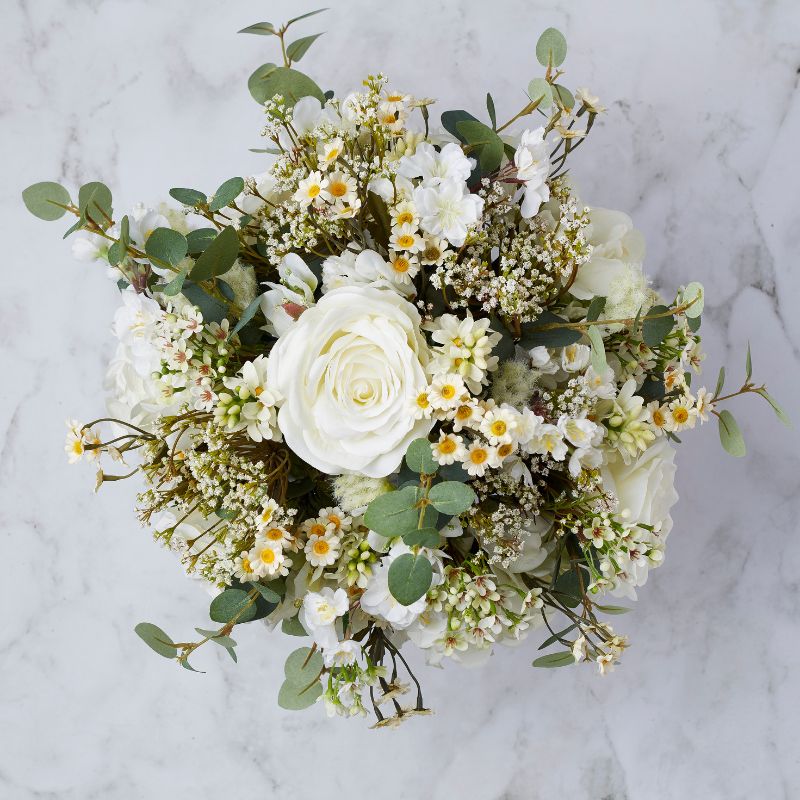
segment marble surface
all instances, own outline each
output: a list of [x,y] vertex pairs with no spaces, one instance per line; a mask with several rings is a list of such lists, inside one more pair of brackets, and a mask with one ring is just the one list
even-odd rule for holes
[[[484,670],[426,670],[427,695],[438,713],[391,732],[372,732],[360,721],[326,721],[320,709],[292,715],[277,708],[274,695],[290,643],[255,626],[241,630],[238,667],[221,653],[199,654],[206,675],[190,675],[147,652],[131,628],[145,618],[186,634],[206,619],[207,597],[127,514],[134,486],[117,483],[92,496],[92,470],[67,467],[61,448],[65,417],[99,415],[116,290],[100,271],[72,261],[59,230],[27,216],[18,198],[21,188],[36,180],[59,179],[70,185],[102,177],[114,190],[117,207],[160,200],[172,185],[212,187],[231,175],[260,171],[259,111],[244,87],[250,70],[273,55],[271,40],[235,35],[235,30],[265,17],[276,22],[312,7],[304,3],[197,0],[7,0],[0,29],[0,148],[4,165],[0,196],[4,251],[0,297],[0,537],[3,571],[0,583],[0,798],[72,800],[223,796],[227,791],[265,798],[345,797],[517,800],[563,796],[604,800],[791,798],[800,796],[798,713],[799,433],[781,428],[765,404],[743,399],[738,414],[751,452],[745,461],[724,456],[712,425],[689,438],[679,454],[679,504],[666,562],[643,591],[635,614],[618,620],[634,643],[614,675],[601,680],[592,669],[536,671],[529,667],[537,643],[499,653]],[[568,34],[568,80],[592,87],[611,110],[573,165],[586,200],[629,211],[649,240],[649,271],[669,291],[691,278],[703,281],[709,293],[704,329],[710,385],[721,362],[738,378],[749,338],[756,371],[800,422],[800,338],[799,293],[800,6],[793,0],[675,0],[653,3],[407,0],[402,4],[347,0],[303,29],[329,31],[302,64],[325,85],[344,92],[369,70],[382,69],[411,92],[439,97],[442,108],[482,110],[485,91],[491,88],[502,117],[516,110],[536,67],[532,48],[540,29],[555,24]]]

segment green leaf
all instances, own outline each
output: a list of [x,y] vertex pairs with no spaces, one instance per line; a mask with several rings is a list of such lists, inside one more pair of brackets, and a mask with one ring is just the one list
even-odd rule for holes
[[566,634],[577,627],[580,623],[576,622],[548,637],[537,649],[542,650],[559,640]]
[[425,438],[420,438],[411,442],[405,456],[406,464],[411,471],[418,474],[433,474],[437,472],[439,466],[432,454],[431,442]]
[[594,608],[601,611],[606,614],[619,615],[631,612],[632,608],[615,605],[602,605],[594,604]]
[[456,123],[456,129],[461,140],[472,146],[472,152],[477,158],[481,173],[485,175],[494,172],[500,165],[503,155],[503,143],[497,133],[484,124],[477,120],[463,120]]
[[528,96],[532,101],[539,100],[538,108],[544,110],[550,107],[553,101],[553,95],[551,86],[544,78],[535,78],[528,84]]
[[240,177],[234,177],[224,182],[216,191],[213,198],[209,204],[209,211],[217,211],[227,206],[235,200],[244,190],[244,180]]
[[233,227],[229,226],[224,228],[206,248],[198,258],[190,274],[190,278],[197,283],[225,273],[232,267],[238,256],[239,250],[239,241],[237,232]]
[[554,28],[550,27],[545,30],[538,39],[536,46],[536,55],[537,59],[542,66],[549,67],[547,66],[557,67],[561,65],[565,59],[567,50],[567,45],[566,40],[562,33]]
[[409,532],[402,537],[404,542],[410,547],[420,546],[424,547],[435,548],[439,546],[441,539],[441,535],[437,529],[433,527],[425,527]]
[[[228,623],[241,612],[236,624],[252,620],[256,613],[255,603],[248,605],[250,599],[247,592],[241,589],[228,588],[214,598],[210,606],[210,618],[215,622],[223,624]],[[246,611],[241,610],[247,605]]]
[[463,110],[452,110],[441,113],[441,121],[444,128],[450,133],[461,141],[464,141],[457,128],[458,124],[463,121],[470,121],[479,122],[474,116]]
[[[670,333],[674,326],[674,320],[673,316],[669,315],[652,319],[645,319],[642,328],[642,337],[645,344],[652,348],[658,347]],[[671,310],[663,305],[656,305],[649,310],[648,314],[663,314]]]
[[259,582],[250,582],[250,586],[258,591],[264,599],[269,603],[276,605],[281,602],[281,598],[279,594],[269,587]]
[[197,255],[203,252],[216,237],[218,231],[214,228],[200,228],[190,231],[187,235],[188,252],[192,255]]
[[203,316],[205,322],[220,322],[227,317],[228,311],[227,306],[215,298],[210,296],[199,285],[186,281],[181,292],[191,303],[199,308]]
[[605,347],[602,337],[597,325],[590,325],[587,334],[592,346],[591,359],[592,366],[596,374],[602,374],[607,368],[607,363]]
[[247,307],[243,312],[238,322],[230,332],[228,338],[230,338],[235,335],[251,321],[260,307],[261,297],[257,296]]
[[195,207],[207,203],[207,197],[204,193],[194,189],[186,188],[173,188],[169,190],[169,195],[179,202],[186,206]]
[[303,710],[313,705],[322,693],[323,689],[321,683],[318,681],[307,687],[298,687],[287,680],[281,685],[278,695],[278,703],[281,708],[294,711]]
[[127,249],[130,243],[129,234],[129,219],[127,215],[122,218],[120,225],[120,234],[119,239],[110,246],[108,252],[108,258],[109,262],[112,266],[116,266],[123,261],[127,253]]
[[401,605],[408,606],[412,604],[426,593],[430,587],[433,573],[431,562],[422,554],[407,553],[396,558],[391,564],[388,574],[388,584],[390,593]]
[[246,27],[238,31],[238,33],[242,33],[258,35],[277,35],[276,30],[272,23],[266,22],[259,22]]
[[762,387],[761,389],[756,390],[756,393],[765,399],[769,403],[779,420],[788,427],[793,427],[791,420],[782,408],[772,396],[768,393],[766,389]]
[[236,641],[227,635],[221,635],[218,631],[203,629],[196,626],[195,631],[201,635],[208,638],[212,642],[221,646],[226,649],[232,649],[237,645]]
[[106,185],[100,182],[90,182],[80,187],[78,201],[81,220],[89,220],[102,227],[108,227],[108,218],[112,218],[112,194]]
[[396,536],[401,536],[417,528],[419,516],[419,512],[416,507],[417,497],[417,489],[414,485],[380,495],[371,502],[364,516],[364,524],[369,528],[379,534],[388,538]]
[[746,358],[746,372],[745,383],[750,382],[752,375],[752,363],[750,343],[748,342]]
[[557,104],[558,105],[567,110],[572,110],[575,105],[575,99],[572,93],[565,86],[558,84],[553,84],[552,88],[554,91],[553,97]]
[[743,457],[746,453],[746,447],[738,424],[730,411],[726,409],[719,412],[719,430],[720,440],[725,450],[731,455],[738,457]]
[[299,62],[317,38],[324,34],[320,33],[319,34],[311,35],[301,38],[289,44],[286,49],[287,54],[291,62]]
[[309,635],[305,629],[304,629],[297,616],[284,619],[281,624],[281,628],[282,632],[288,635],[305,637]]
[[556,323],[567,323],[567,320],[548,311],[544,311],[535,321],[522,325],[522,336],[519,343],[524,349],[531,349],[537,346],[545,346],[551,348],[564,347],[579,341],[582,337],[579,331],[569,328],[556,328],[549,330],[537,330],[537,326]]
[[575,659],[571,651],[564,651],[553,653],[542,656],[536,659],[532,662],[532,666],[542,668],[553,668],[567,666],[575,664]]
[[321,103],[325,103],[324,93],[314,81],[306,75],[296,70],[285,67],[276,67],[272,65],[264,65],[256,70],[248,81],[248,86],[254,99],[262,104],[276,95],[283,95],[287,107],[293,107],[296,102],[303,97],[308,96],[316,97]]
[[704,307],[704,287],[698,282],[691,282],[685,288],[682,293],[681,304],[692,303],[684,312],[687,318],[694,318],[698,317],[702,314]]
[[687,318],[687,326],[692,332],[696,332],[700,329],[702,320],[701,315],[696,317],[691,317]]
[[455,481],[446,481],[432,486],[429,492],[429,500],[436,510],[444,514],[454,516],[462,513],[471,507],[476,500],[476,495],[472,488],[467,484]]
[[186,266],[181,269],[179,273],[160,289],[163,294],[169,296],[174,296],[182,292],[186,278],[193,265],[190,261]]
[[179,232],[169,228],[161,227],[152,231],[145,244],[145,251],[148,257],[176,266],[188,253],[188,244],[186,238]]
[[492,124],[492,128],[496,130],[497,126],[496,111],[494,101],[491,93],[487,93],[486,99],[487,111]]
[[725,376],[726,374],[724,366],[720,368],[720,369],[714,393],[714,397],[718,397],[723,389],[725,381]]
[[606,297],[595,296],[588,307],[586,320],[590,321],[594,321],[598,320],[605,307],[606,301]]
[[289,20],[285,25],[287,28],[294,23],[311,17],[328,10],[330,10],[326,7],[302,14]]
[[323,657],[317,649],[313,651],[308,647],[302,647],[292,652],[288,657],[285,663],[284,670],[286,681],[292,685],[301,689],[307,686],[317,678],[323,667]]
[[60,184],[53,182],[40,182],[27,187],[22,193],[23,202],[30,213],[39,218],[46,221],[54,221],[59,219],[66,213],[66,209],[61,207],[71,204],[69,192]]
[[137,635],[153,650],[160,655],[166,658],[175,658],[178,651],[170,637],[164,631],[154,624],[144,622],[136,625],[134,629]]
[[554,588],[554,591],[560,595],[561,602],[569,608],[573,608],[579,605],[582,599],[582,595],[579,576],[575,569],[569,569],[557,578]]

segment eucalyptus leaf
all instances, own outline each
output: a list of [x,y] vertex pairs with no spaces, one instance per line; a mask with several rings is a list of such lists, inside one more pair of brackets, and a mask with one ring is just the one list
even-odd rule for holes
[[536,46],[536,56],[539,63],[546,67],[557,67],[561,65],[565,59],[567,50],[567,45],[565,37],[561,32],[554,28],[550,27],[545,30],[538,39]]
[[239,240],[237,232],[233,227],[229,226],[224,228],[199,256],[190,274],[191,279],[196,282],[209,279],[215,276],[222,275],[232,267],[238,256],[239,250]]
[[547,654],[536,659],[532,662],[532,666],[540,668],[554,668],[572,665],[576,663],[575,659],[571,651],[562,651],[555,653]]
[[215,322],[219,323],[227,317],[227,307],[217,299],[208,295],[199,285],[186,281],[182,287],[181,292],[191,303],[199,308],[203,316],[205,322]]
[[323,658],[319,651],[306,647],[302,647],[295,650],[288,656],[284,666],[284,671],[287,682],[300,689],[304,688],[317,678],[323,667]]
[[179,273],[160,289],[163,294],[169,296],[174,296],[182,292],[186,278],[193,265],[193,264],[190,260],[185,267],[181,269]]
[[256,68],[251,74],[248,79],[248,88],[253,98],[258,102],[262,104],[272,97],[268,95],[263,91],[264,82],[268,77],[271,72],[278,68],[277,64],[268,62]]
[[472,146],[472,151],[477,158],[481,173],[485,175],[494,172],[500,165],[503,155],[503,143],[497,133],[480,121],[466,119],[455,123],[459,138],[464,142]]
[[187,241],[189,254],[194,256],[201,254],[217,236],[217,230],[214,228],[199,228],[189,232],[186,237]]
[[46,221],[56,221],[65,215],[66,209],[61,207],[71,204],[71,199],[69,193],[63,186],[54,182],[40,182],[27,187],[22,193],[23,202],[30,213],[39,218]]
[[233,588],[228,588],[214,598],[211,603],[209,612],[212,621],[224,624],[230,622],[235,616],[237,624],[252,620],[256,614],[255,603],[251,603],[247,592],[241,589]]
[[364,516],[364,524],[369,528],[379,534],[388,538],[400,536],[418,528],[419,511],[416,507],[417,499],[417,487],[411,486],[405,488],[383,494],[374,499],[369,505]]
[[388,587],[391,594],[401,605],[408,606],[414,603],[426,593],[431,585],[433,572],[431,562],[422,554],[407,553],[398,557],[391,563],[388,574]]
[[324,34],[320,33],[318,34],[306,36],[294,41],[288,45],[286,49],[287,55],[291,61],[296,62],[301,60],[313,43]]
[[694,318],[698,317],[702,314],[704,307],[704,287],[698,282],[691,282],[685,288],[682,293],[681,304],[692,303],[684,312],[688,318]]
[[260,307],[261,297],[257,296],[247,307],[242,313],[238,321],[227,337],[230,338],[235,335],[251,321],[259,309]]
[[601,296],[595,296],[592,300],[587,310],[587,315],[586,319],[589,321],[594,321],[598,320],[605,307],[606,302],[606,298]]
[[319,681],[308,687],[298,687],[287,680],[281,685],[278,695],[278,703],[280,707],[286,710],[303,710],[313,705],[322,693],[323,689]]
[[718,420],[720,440],[725,450],[731,455],[737,457],[743,457],[746,453],[746,446],[737,422],[729,410],[725,409],[720,411]]
[[259,582],[250,582],[250,586],[258,591],[264,599],[269,603],[276,605],[281,601],[281,596],[268,586],[265,585]]
[[[571,91],[561,84],[553,84],[553,97],[557,104],[563,108],[569,111],[573,109],[575,105],[575,99]],[[569,144],[569,140],[567,140],[567,144]]]
[[284,619],[281,624],[281,628],[282,632],[288,635],[305,637],[309,635],[305,629],[304,629],[297,616],[292,616],[294,617]]
[[567,320],[548,311],[544,311],[535,321],[522,325],[522,336],[519,343],[524,349],[529,350],[537,346],[545,346],[551,348],[564,347],[577,342],[582,338],[580,331],[570,328],[555,328],[548,330],[541,330],[539,326],[560,323],[567,323]]
[[590,340],[592,349],[591,352],[591,363],[595,373],[599,375],[605,372],[608,367],[604,343],[601,334],[597,325],[589,326],[587,335]]
[[429,492],[429,500],[436,510],[444,514],[453,516],[461,514],[471,507],[476,500],[475,491],[467,484],[455,481],[446,481],[432,486]]
[[188,251],[188,244],[186,238],[180,233],[170,228],[157,228],[149,235],[145,244],[145,253],[151,258],[175,266],[185,257]]
[[478,122],[477,118],[463,110],[452,110],[441,113],[441,119],[442,125],[450,134],[463,141],[462,137],[457,128],[458,123],[465,121],[471,121]]
[[100,182],[90,182],[80,187],[78,201],[81,220],[90,220],[100,227],[107,227],[112,216],[112,194],[106,185]]
[[197,207],[207,202],[207,196],[202,192],[194,189],[177,187],[169,190],[170,196],[184,205],[191,207]]
[[276,30],[273,24],[268,22],[259,22],[246,27],[238,31],[238,33],[242,33],[258,35],[276,35]]
[[441,535],[437,529],[433,527],[425,527],[417,529],[406,534],[402,537],[404,542],[410,547],[420,546],[431,548],[435,548],[439,546],[441,539]]
[[[642,325],[642,337],[645,344],[652,348],[658,347],[670,333],[674,326],[674,317],[669,315],[653,318],[645,318]],[[648,315],[665,314],[670,310],[667,306],[661,305],[656,305],[649,310]]]
[[235,177],[225,181],[216,191],[212,199],[209,203],[209,211],[217,211],[231,204],[244,190],[244,180],[240,177]]
[[269,66],[265,65],[252,74],[248,84],[252,95],[257,102],[263,103],[277,95],[283,95],[286,107],[293,107],[298,100],[306,96],[316,97],[321,103],[325,103],[324,93],[312,79],[303,73],[288,67],[276,67],[270,70],[264,69]]
[[178,652],[171,638],[159,627],[151,623],[142,622],[136,625],[134,629],[137,635],[153,650],[160,655],[166,658],[175,658]]
[[418,474],[435,474],[439,466],[432,454],[432,449],[430,441],[425,438],[419,438],[411,442],[405,456],[406,463],[409,469]]
[[538,108],[544,110],[550,107],[553,101],[553,95],[551,86],[544,78],[535,78],[528,84],[528,96],[533,101],[539,100]]
[[208,638],[212,642],[221,646],[226,649],[233,648],[237,645],[236,641],[230,637],[219,633],[219,631],[209,630],[196,627],[195,631],[201,635]]

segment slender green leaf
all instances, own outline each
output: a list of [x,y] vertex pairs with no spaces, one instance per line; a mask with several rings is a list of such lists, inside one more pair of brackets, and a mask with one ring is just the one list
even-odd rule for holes
[[66,209],[62,207],[71,204],[71,199],[69,193],[63,186],[54,182],[40,182],[27,187],[22,193],[23,202],[30,213],[45,221],[54,221],[60,219],[66,213]]
[[607,362],[604,343],[601,334],[597,325],[591,325],[588,329],[588,337],[590,340],[592,349],[591,354],[591,364],[596,374],[602,374],[607,368]]
[[171,638],[160,628],[153,624],[144,622],[136,625],[134,629],[137,635],[153,650],[160,655],[166,658],[175,658],[178,652]]
[[745,383],[750,382],[752,375],[752,363],[750,343],[748,342],[746,358],[746,372]]
[[309,12],[303,14],[299,16],[293,18],[288,21],[285,25],[287,28],[291,25],[299,21],[306,19],[324,12],[330,9],[326,8],[322,8]]
[[736,457],[743,457],[746,453],[746,447],[738,424],[730,411],[726,409],[719,412],[719,430],[720,440],[725,450],[730,454]]
[[226,181],[218,188],[209,204],[209,211],[217,211],[231,204],[244,190],[244,180],[240,177],[234,177]]
[[594,321],[598,320],[605,307],[606,301],[606,297],[596,296],[592,300],[587,310],[587,315],[586,319],[589,321]]
[[324,34],[320,33],[318,34],[306,36],[294,41],[287,46],[286,51],[289,58],[292,62],[299,62],[314,42]]
[[195,631],[201,635],[209,638],[209,640],[225,649],[232,649],[237,645],[236,641],[229,636],[220,634],[218,631],[209,630],[196,627]]
[[259,22],[246,27],[238,31],[238,33],[242,33],[258,35],[277,35],[276,30],[272,23],[266,22]]
[[259,309],[260,307],[261,297],[259,296],[252,301],[242,313],[239,320],[229,334],[229,338],[235,335],[247,325],[253,318]]
[[496,130],[497,126],[496,111],[494,101],[491,93],[487,93],[486,99],[487,111],[492,124],[492,128]]
[[553,653],[542,656],[533,661],[532,666],[542,668],[553,668],[567,666],[575,664],[575,659],[571,651],[560,651],[562,652]]
[[786,413],[773,397],[769,394],[765,388],[762,388],[756,391],[762,397],[769,403],[779,420],[788,427],[793,427],[790,419]]
[[723,365],[720,369],[714,393],[714,398],[718,397],[721,393],[724,386],[726,373]]
[[548,637],[537,649],[542,650],[546,648],[562,638],[565,635],[580,625],[576,622]]
[[632,608],[615,605],[601,605],[595,604],[594,608],[606,614],[619,615],[631,612]]
[[401,605],[408,606],[420,599],[427,592],[431,585],[433,572],[431,562],[422,554],[407,553],[396,558],[391,564],[388,574],[388,585],[390,593]]

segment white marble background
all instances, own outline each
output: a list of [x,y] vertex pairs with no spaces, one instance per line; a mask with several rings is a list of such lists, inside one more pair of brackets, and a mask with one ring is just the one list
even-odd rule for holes
[[[0,212],[3,252],[0,283],[0,610],[0,796],[3,800],[256,797],[473,798],[477,800],[723,798],[795,798],[800,796],[798,749],[799,435],[780,426],[761,402],[741,400],[738,413],[751,452],[745,461],[721,453],[713,426],[688,437],[680,455],[680,504],[665,566],[652,576],[635,614],[617,620],[635,643],[614,675],[601,680],[591,669],[531,670],[536,642],[497,655],[483,671],[426,670],[427,696],[438,712],[395,731],[371,731],[360,721],[327,721],[319,708],[295,715],[278,710],[275,699],[285,654],[295,643],[243,628],[238,667],[217,652],[198,656],[206,675],[191,675],[152,655],[132,633],[137,621],[154,620],[176,635],[206,621],[207,595],[183,578],[171,555],[154,546],[129,513],[134,486],[115,483],[93,497],[91,470],[67,467],[61,448],[65,417],[99,415],[116,289],[99,271],[72,261],[59,231],[25,214],[18,192],[35,180],[58,179],[71,186],[100,177],[114,189],[117,208],[160,200],[173,185],[212,189],[229,175],[259,172],[259,111],[244,87],[250,70],[273,55],[271,40],[234,35],[237,29],[264,18],[276,22],[314,7],[293,2],[184,0],[4,0],[0,34]],[[543,27],[558,25],[569,40],[568,83],[593,87],[611,109],[575,162],[587,201],[630,211],[649,239],[649,269],[665,289],[699,278],[709,290],[704,328],[711,385],[722,362],[734,380],[742,373],[745,342],[751,340],[756,371],[799,421],[800,337],[799,293],[800,8],[795,0],[690,0],[607,2],[405,0],[402,4],[347,0],[302,30],[329,30],[302,64],[323,84],[344,92],[369,70],[384,69],[402,88],[441,99],[441,110],[463,107],[480,113],[490,88],[503,118],[517,109],[536,67],[532,46]]]

